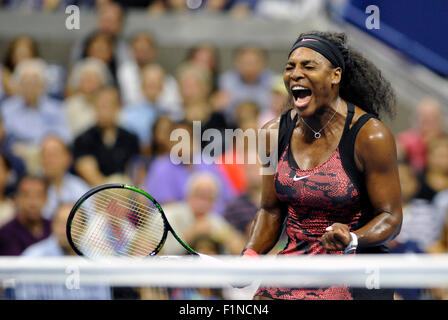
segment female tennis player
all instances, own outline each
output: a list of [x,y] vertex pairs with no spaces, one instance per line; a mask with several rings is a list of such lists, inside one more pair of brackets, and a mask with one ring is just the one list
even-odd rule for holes
[[[284,83],[289,92],[292,108],[263,127],[278,135],[278,146],[267,145],[267,150],[278,148],[278,162],[275,173],[264,175],[261,207],[252,224],[250,236],[242,256],[265,254],[271,250],[280,236],[285,218],[288,243],[280,255],[302,255],[360,253],[388,253],[386,244],[400,232],[402,217],[400,186],[398,177],[395,141],[391,132],[379,119],[379,114],[394,114],[395,96],[390,83],[383,78],[380,71],[359,53],[347,46],[346,35],[341,33],[312,32],[300,35],[290,51],[284,72]],[[393,299],[393,290],[371,290],[346,287],[306,288],[259,288],[254,299]]]

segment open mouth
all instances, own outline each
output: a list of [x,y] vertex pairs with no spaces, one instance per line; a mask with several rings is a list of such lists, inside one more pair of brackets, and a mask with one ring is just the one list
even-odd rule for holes
[[294,98],[295,106],[304,108],[303,107],[307,106],[310,101],[312,97],[312,93],[311,89],[302,86],[296,85],[291,88],[291,91]]

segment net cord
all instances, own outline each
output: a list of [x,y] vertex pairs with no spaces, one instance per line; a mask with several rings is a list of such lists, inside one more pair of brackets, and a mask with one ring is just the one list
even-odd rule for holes
[[9,279],[33,283],[49,282],[56,283],[64,283],[70,275],[69,270],[78,270],[81,284],[97,284],[102,283],[118,286],[215,287],[234,285],[246,285],[253,282],[258,282],[262,285],[272,285],[288,287],[313,287],[339,285],[348,285],[356,287],[364,287],[376,283],[382,288],[433,288],[448,287],[448,255],[417,255],[409,254],[391,255],[283,257],[262,256],[256,259],[243,259],[239,257],[219,256],[214,259],[205,259],[193,256],[164,258],[154,257],[139,260],[119,258],[95,261],[84,259],[80,257],[45,258],[28,258],[6,257],[0,258],[0,280],[5,281]]

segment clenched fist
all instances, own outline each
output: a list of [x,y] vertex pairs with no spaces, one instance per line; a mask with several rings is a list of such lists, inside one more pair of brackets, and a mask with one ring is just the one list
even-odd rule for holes
[[350,244],[351,240],[351,235],[348,226],[340,223],[335,223],[327,228],[327,232],[322,236],[321,240],[324,246],[328,250],[343,250]]

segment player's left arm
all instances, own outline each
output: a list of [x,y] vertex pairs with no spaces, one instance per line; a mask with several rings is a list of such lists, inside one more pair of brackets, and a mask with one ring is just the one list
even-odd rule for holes
[[[397,236],[401,229],[402,217],[401,194],[397,165],[397,157],[395,139],[393,135],[387,127],[377,119],[370,119],[360,130],[357,137],[355,145],[355,162],[359,170],[364,173],[367,193],[374,210],[375,217],[360,229],[354,231],[358,239],[358,247],[371,247],[387,243]],[[351,242],[351,236],[348,229],[348,226],[340,224],[334,224],[332,230],[326,233],[323,237],[323,242],[327,249],[343,249]]]

